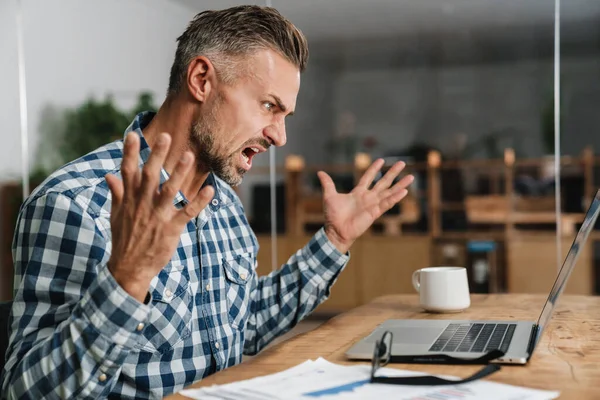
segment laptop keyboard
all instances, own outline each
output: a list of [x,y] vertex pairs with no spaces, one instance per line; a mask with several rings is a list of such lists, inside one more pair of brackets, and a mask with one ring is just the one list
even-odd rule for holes
[[456,352],[488,352],[497,349],[506,352],[512,339],[517,324],[474,323],[469,324],[450,324],[429,349],[429,351]]

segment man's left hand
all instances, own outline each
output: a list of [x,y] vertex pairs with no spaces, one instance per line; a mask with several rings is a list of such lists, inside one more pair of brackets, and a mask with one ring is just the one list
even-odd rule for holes
[[393,181],[405,167],[405,162],[396,162],[379,181],[371,188],[372,183],[375,177],[384,164],[384,159],[378,159],[370,165],[356,186],[351,192],[346,194],[337,192],[334,182],[327,173],[319,170],[318,175],[323,189],[325,220],[325,232],[330,240],[340,252],[346,253],[354,241],[361,235],[384,213],[404,198],[408,192],[406,188],[415,178],[411,175],[407,175],[392,186]]

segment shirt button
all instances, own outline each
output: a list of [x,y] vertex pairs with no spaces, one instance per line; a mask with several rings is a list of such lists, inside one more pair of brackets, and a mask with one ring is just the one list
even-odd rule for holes
[[139,323],[137,327],[137,331],[142,331],[144,327],[144,324],[143,323]]
[[215,346],[218,350],[220,347],[220,346],[219,342],[215,342]]
[[211,290],[211,285],[209,284],[206,285],[206,289],[207,291]]
[[245,273],[241,273],[240,276],[240,277],[242,280],[246,280],[246,276],[247,277]]
[[165,294],[165,297],[169,298],[173,296],[173,293],[168,289],[167,289],[164,294]]
[[211,202],[213,206],[217,206],[219,204],[219,200],[217,199],[213,199]]
[[100,382],[105,382],[107,380],[107,376],[105,374],[101,374],[98,379],[99,379]]

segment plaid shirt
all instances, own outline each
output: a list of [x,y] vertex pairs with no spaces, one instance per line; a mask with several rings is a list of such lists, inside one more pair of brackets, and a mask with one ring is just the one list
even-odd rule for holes
[[[115,281],[106,266],[111,252],[110,210],[111,196],[104,177],[108,173],[119,174],[123,153],[123,140],[118,140],[68,164],[51,175],[21,206],[13,245],[16,291],[11,317],[11,332],[2,387],[3,394],[15,399],[68,398],[160,398],[215,372],[239,363],[243,354],[255,354],[277,336],[289,330],[329,296],[331,286],[349,259],[349,255],[340,253],[327,238],[322,229],[280,269],[259,278],[255,272],[258,242],[250,227],[239,199],[229,186],[210,173],[207,183],[215,187],[214,199],[198,217],[188,223],[171,260],[151,283],[149,304],[143,304],[128,295]],[[140,134],[154,114],[141,113],[125,132],[133,130]],[[151,150],[142,138],[140,167],[147,161]],[[187,201],[180,192],[174,201],[177,208],[186,205]],[[161,183],[169,178],[163,169]]]

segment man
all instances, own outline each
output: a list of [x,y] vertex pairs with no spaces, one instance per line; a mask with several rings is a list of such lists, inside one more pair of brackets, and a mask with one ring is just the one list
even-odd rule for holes
[[386,210],[404,198],[411,175],[393,184],[404,165],[398,162],[371,188],[383,161],[372,164],[351,194],[338,194],[330,177],[323,172],[318,173],[324,192],[325,226],[279,270],[259,278],[255,271],[258,246],[232,185],[238,185],[257,154],[286,143],[285,117],[293,113],[308,52],[305,37],[273,8],[242,6],[220,11],[199,13],[179,39],[166,100],[157,113],[141,113],[128,128],[125,140],[111,143],[61,168],[32,193],[22,206],[15,235],[14,258],[18,285],[12,315],[12,329],[2,390],[11,398],[159,398],[241,361],[242,354],[255,354],[277,336],[289,330],[329,296],[331,286],[348,261],[350,245]]

